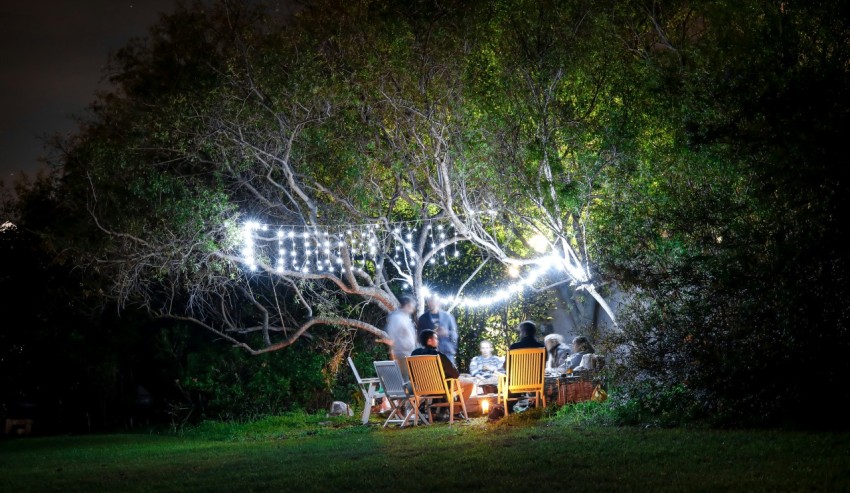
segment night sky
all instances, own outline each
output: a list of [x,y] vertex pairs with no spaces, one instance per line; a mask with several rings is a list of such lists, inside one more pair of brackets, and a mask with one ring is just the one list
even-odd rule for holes
[[38,157],[45,154],[40,137],[58,132],[67,133],[74,128],[73,115],[82,113],[93,99],[95,91],[108,87],[102,80],[102,71],[110,51],[121,48],[130,38],[146,34],[147,28],[158,20],[160,13],[172,11],[177,0],[140,0],[136,2],[108,0],[0,0],[0,179],[9,186],[22,171],[32,177],[39,168]]

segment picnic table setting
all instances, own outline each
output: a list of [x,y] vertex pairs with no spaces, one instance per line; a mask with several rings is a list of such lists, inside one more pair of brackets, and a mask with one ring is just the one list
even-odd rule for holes
[[368,424],[375,407],[383,409],[377,413],[383,417],[383,428],[395,423],[400,427],[421,424],[430,425],[441,419],[452,425],[458,419],[468,421],[471,415],[492,416],[491,409],[496,408],[505,415],[532,407],[560,406],[593,400],[603,400],[606,396],[601,384],[599,372],[604,365],[604,356],[586,353],[582,358],[582,364],[572,370],[566,367],[545,368],[546,350],[542,348],[510,349],[505,358],[505,373],[497,374],[497,384],[492,386],[491,379],[481,380],[464,373],[458,378],[446,378],[438,356],[413,356],[406,359],[410,379],[405,381],[397,360],[373,361],[376,377],[362,378],[350,356],[348,361],[364,399],[364,407],[361,417],[362,424]]

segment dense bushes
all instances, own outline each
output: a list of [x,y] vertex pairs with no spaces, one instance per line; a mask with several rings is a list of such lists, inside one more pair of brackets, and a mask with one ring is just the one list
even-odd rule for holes
[[[650,53],[635,74],[630,108],[641,107],[639,131],[655,128],[653,141],[638,134],[623,142],[624,166],[613,173],[614,200],[599,205],[594,234],[603,268],[632,294],[630,309],[620,315],[624,391],[638,409],[662,411],[653,404],[681,391],[682,406],[662,406],[684,419],[700,416],[717,423],[740,425],[774,425],[792,422],[808,425],[840,424],[844,421],[831,405],[812,405],[813,395],[826,395],[844,402],[850,395],[843,376],[850,372],[845,354],[850,350],[848,261],[848,250],[842,245],[846,234],[846,186],[839,176],[845,152],[841,129],[848,127],[850,110],[834,102],[846,100],[850,79],[846,46],[847,10],[823,5],[798,5],[791,9],[746,2],[735,8],[707,9],[685,21],[672,6],[656,14],[669,30],[679,25],[682,35],[672,40],[680,58],[674,64],[664,50]],[[747,27],[728,30],[730,24]]]

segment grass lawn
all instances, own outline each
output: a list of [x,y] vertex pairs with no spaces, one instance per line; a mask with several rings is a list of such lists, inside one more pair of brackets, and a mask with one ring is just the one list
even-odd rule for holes
[[544,488],[553,491],[850,491],[850,433],[617,428],[576,426],[556,419],[531,419],[529,413],[492,426],[481,419],[451,427],[446,424],[406,429],[385,429],[305,418],[299,423],[283,416],[245,425],[209,423],[183,435],[125,434],[8,439],[0,442],[0,492],[84,491],[89,492],[237,491],[242,492],[275,491],[533,491]]

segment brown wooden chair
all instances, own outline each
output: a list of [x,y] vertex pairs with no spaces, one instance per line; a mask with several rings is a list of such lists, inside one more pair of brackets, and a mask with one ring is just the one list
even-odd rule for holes
[[[459,380],[455,378],[446,378],[438,355],[421,355],[408,357],[407,361],[413,393],[415,409],[418,409],[423,402],[427,403],[428,411],[428,421],[433,422],[431,407],[449,407],[450,425],[454,422],[455,399],[457,399],[462,409],[462,414],[465,419],[469,419]],[[414,424],[418,424],[418,413],[414,413]],[[440,398],[446,400],[434,403],[434,400]]]
[[509,350],[506,357],[506,375],[499,375],[499,402],[504,405],[505,415],[509,414],[509,400],[518,400],[523,398],[515,395],[523,393],[534,393],[535,408],[541,403],[546,406],[544,387],[545,365],[545,348],[529,348]]

